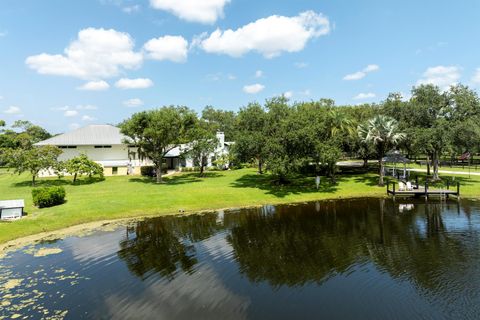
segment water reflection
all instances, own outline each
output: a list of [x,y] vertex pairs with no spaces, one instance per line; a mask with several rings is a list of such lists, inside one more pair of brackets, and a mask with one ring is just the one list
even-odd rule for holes
[[[0,259],[0,270],[10,277],[32,279],[36,276],[29,270],[55,270],[61,266],[67,273],[73,271],[83,278],[75,288],[60,285],[51,289],[65,297],[57,309],[66,310],[71,318],[212,319],[274,318],[283,319],[313,317],[332,319],[338,318],[399,319],[476,319],[480,310],[480,250],[480,205],[470,201],[455,202],[393,201],[386,199],[361,199],[355,200],[329,201],[287,206],[268,206],[260,208],[223,211],[198,215],[156,218],[134,223],[125,228],[83,238],[68,238],[49,245],[59,247],[63,253],[35,260],[30,268],[21,269],[12,267],[30,263],[30,257],[17,253],[6,259],[3,267]],[[0,305],[0,318],[12,316]],[[15,295],[26,288],[13,288],[7,294]],[[0,271],[0,297],[3,283]]]

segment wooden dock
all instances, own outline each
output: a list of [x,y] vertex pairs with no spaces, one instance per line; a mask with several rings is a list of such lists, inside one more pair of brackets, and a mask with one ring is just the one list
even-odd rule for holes
[[450,185],[447,183],[447,189],[429,188],[427,183],[423,186],[419,186],[418,183],[414,184],[412,190],[403,189],[405,190],[399,190],[395,182],[391,182],[387,181],[387,194],[394,196],[392,197],[399,196],[416,197],[416,198],[420,197],[424,197],[427,199],[430,197],[441,197],[448,198],[453,195],[459,199],[460,193],[460,185],[458,182],[455,189],[450,189]]

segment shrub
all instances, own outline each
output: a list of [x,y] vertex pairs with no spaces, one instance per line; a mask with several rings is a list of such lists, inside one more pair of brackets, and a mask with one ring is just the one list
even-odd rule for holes
[[141,169],[141,175],[143,176],[147,176],[151,177],[155,176],[154,172],[155,172],[154,166],[142,166]]
[[50,207],[64,203],[66,194],[64,187],[43,187],[41,188],[36,188],[32,190],[32,196],[34,204],[39,208]]

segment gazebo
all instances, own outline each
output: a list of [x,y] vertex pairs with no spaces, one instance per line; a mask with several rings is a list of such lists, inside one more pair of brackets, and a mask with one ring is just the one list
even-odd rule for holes
[[[407,168],[407,164],[410,163],[410,160],[401,154],[398,150],[394,150],[394,151],[387,153],[385,157],[382,159],[385,164],[383,168],[384,172],[384,175],[389,176],[405,179],[409,178],[410,172]],[[401,168],[402,163],[403,165],[403,170]]]

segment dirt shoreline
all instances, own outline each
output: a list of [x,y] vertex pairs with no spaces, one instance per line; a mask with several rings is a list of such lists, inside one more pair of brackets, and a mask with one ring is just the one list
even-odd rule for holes
[[[241,206],[215,209],[208,209],[190,212],[172,213],[157,215],[148,215],[133,217],[115,219],[103,220],[85,223],[72,226],[52,231],[38,233],[27,236],[14,239],[0,244],[0,259],[5,256],[8,252],[15,251],[30,245],[36,244],[37,242],[49,240],[61,239],[72,236],[86,236],[94,232],[103,231],[112,231],[114,228],[151,218],[154,218],[171,215],[176,215],[178,216],[196,214],[202,214],[220,211],[226,211],[242,209],[256,208],[264,206],[269,204],[263,204],[259,205]],[[335,197],[331,198],[307,201],[299,201],[295,202],[271,204],[272,205],[295,205],[312,202],[321,201],[344,200],[349,200],[367,198],[389,198],[385,195],[381,196],[372,196],[363,197],[356,196],[348,197]]]

